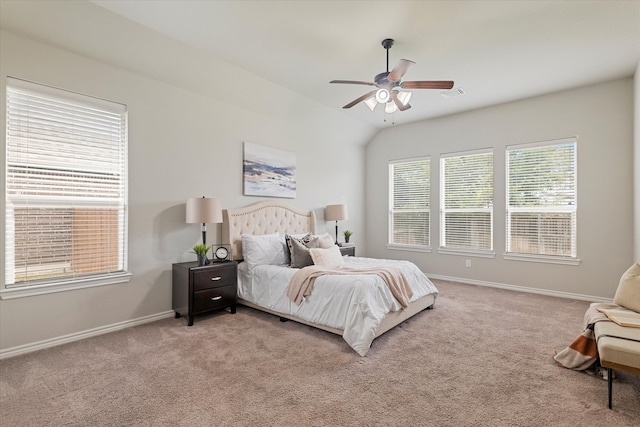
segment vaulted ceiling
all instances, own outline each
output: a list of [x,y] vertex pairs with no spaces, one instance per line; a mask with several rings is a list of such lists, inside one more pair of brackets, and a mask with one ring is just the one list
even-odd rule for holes
[[[93,0],[92,3],[220,61],[226,62],[377,128],[388,126],[380,105],[373,113],[362,103],[344,111],[342,106],[370,90],[369,86],[328,84],[333,79],[373,81],[374,76],[386,69],[386,54],[380,42],[386,38],[396,39],[390,54],[390,69],[401,58],[416,61],[403,80],[455,80],[455,88],[462,88],[466,94],[447,99],[437,90],[413,90],[412,109],[394,114],[395,124],[406,123],[632,75],[640,60],[640,1],[250,1],[184,1]],[[239,89],[243,82],[236,80],[232,84]]]

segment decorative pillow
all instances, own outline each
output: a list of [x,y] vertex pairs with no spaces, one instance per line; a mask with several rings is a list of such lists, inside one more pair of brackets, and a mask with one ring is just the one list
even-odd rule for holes
[[640,312],[640,264],[636,262],[622,275],[613,301],[614,303],[634,311]]
[[318,238],[319,242],[319,247],[322,248],[326,249],[331,247],[335,245],[334,239],[333,238],[329,233],[325,233],[325,234],[314,236]]
[[284,237],[277,233],[264,235],[251,235],[243,234],[241,238],[242,242],[242,249],[244,261],[251,265],[288,265],[289,261],[286,249]]
[[319,247],[319,240],[314,236],[308,233],[299,239],[291,235],[285,235],[285,238],[290,255],[290,266],[293,268],[300,268],[314,264],[309,253],[309,248],[315,248]]
[[324,249],[322,248],[318,248],[310,249],[310,254],[314,264],[323,266],[331,268],[340,266],[344,264],[344,260],[341,253],[339,248],[335,244],[329,248]]

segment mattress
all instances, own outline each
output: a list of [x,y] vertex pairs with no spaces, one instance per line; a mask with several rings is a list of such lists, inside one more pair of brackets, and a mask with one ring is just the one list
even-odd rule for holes
[[[313,290],[299,306],[287,298],[286,289],[291,278],[298,269],[273,265],[258,265],[250,266],[245,262],[241,262],[238,269],[238,297],[259,307],[296,317],[308,322],[343,331],[342,335],[346,342],[359,354],[364,356],[370,347],[380,323],[388,313],[403,310],[382,279],[375,274],[350,275],[346,276],[336,275],[323,276],[316,279]],[[360,257],[344,257],[346,267],[365,269],[375,267],[395,267],[401,270],[410,284],[413,292],[412,302],[431,294],[435,301],[438,292],[437,288],[415,264],[407,261],[364,258]]]

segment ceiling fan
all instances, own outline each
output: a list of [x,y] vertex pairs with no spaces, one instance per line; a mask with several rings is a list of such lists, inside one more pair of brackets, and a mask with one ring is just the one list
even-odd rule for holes
[[344,84],[353,84],[374,86],[378,88],[367,93],[347,104],[342,108],[347,109],[363,101],[373,111],[378,103],[385,104],[385,112],[392,113],[398,110],[404,111],[412,107],[409,103],[411,96],[411,92],[400,89],[450,89],[454,86],[454,81],[405,81],[401,82],[401,79],[415,62],[405,59],[401,59],[397,65],[389,72],[389,50],[393,45],[394,39],[383,39],[382,46],[386,49],[387,65],[386,71],[376,75],[373,82],[342,80],[333,80],[329,83]]

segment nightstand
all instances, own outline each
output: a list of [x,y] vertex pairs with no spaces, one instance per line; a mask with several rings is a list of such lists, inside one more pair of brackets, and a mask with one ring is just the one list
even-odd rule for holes
[[355,246],[348,246],[342,247],[342,246],[339,248],[342,255],[345,256],[355,256]]
[[172,309],[176,312],[175,317],[178,318],[184,315],[188,317],[188,327],[193,325],[195,315],[213,310],[229,307],[232,314],[236,312],[237,294],[237,261],[215,262],[205,266],[198,266],[197,262],[173,263],[172,284]]

